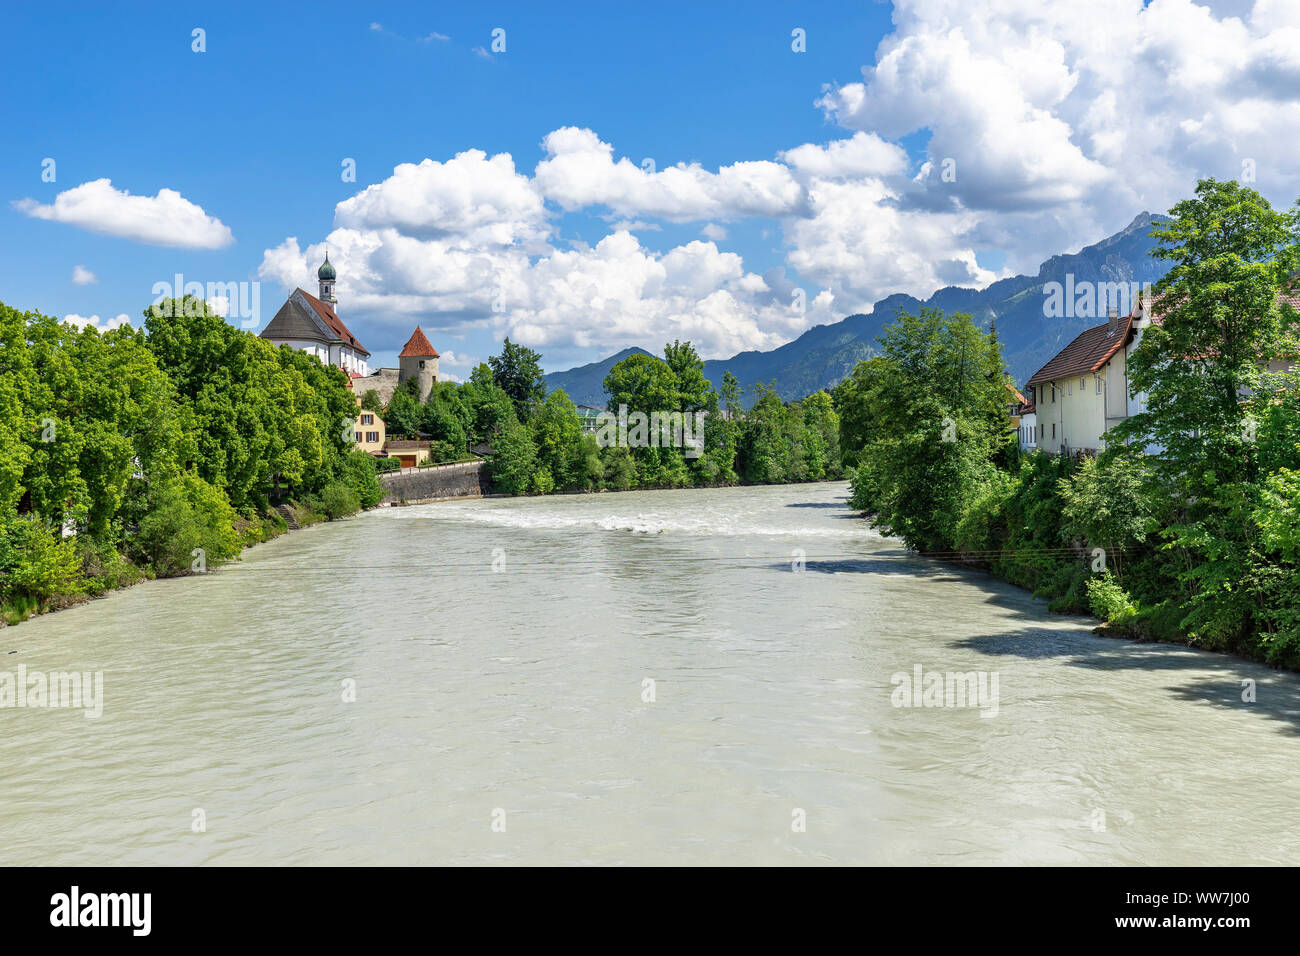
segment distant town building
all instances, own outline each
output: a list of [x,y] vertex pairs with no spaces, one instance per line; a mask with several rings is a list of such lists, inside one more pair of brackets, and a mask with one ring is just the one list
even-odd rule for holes
[[327,257],[318,270],[319,297],[311,295],[300,288],[295,289],[260,334],[275,345],[286,345],[312,354],[324,363],[336,366],[347,372],[364,376],[369,374],[368,361],[370,354],[336,314],[337,301],[334,292],[336,272]]
[[[319,296],[313,296],[300,288],[294,291],[259,335],[277,345],[286,345],[313,354],[323,362],[338,367],[348,374],[348,384],[359,407],[368,392],[374,392],[380,406],[386,408],[398,386],[410,380],[417,382],[416,399],[421,402],[426,401],[439,377],[439,354],[421,328],[416,328],[399,354],[399,367],[370,370],[368,363],[370,355],[337,315],[337,299],[335,295],[336,270],[327,255],[318,270]],[[398,457],[404,466],[413,465],[429,457],[428,441],[388,441],[382,413],[373,409],[359,408],[352,426],[356,447],[378,457]]]
[[399,459],[401,467],[413,467],[430,459],[430,448],[428,440],[397,440],[386,442],[384,447],[385,457]]
[[1032,440],[1042,450],[1055,454],[1095,454],[1104,447],[1103,433],[1126,419],[1131,413],[1126,358],[1139,337],[1144,318],[1144,305],[1140,304],[1122,319],[1113,308],[1108,322],[1083,331],[1028,380],[1029,404],[1034,405],[1037,433]]
[[354,426],[354,437],[358,449],[373,455],[382,455],[386,441],[386,426],[380,413],[363,409],[358,414]]
[[1029,451],[1036,450],[1038,434],[1036,407],[1033,401],[1025,401],[1019,405],[1014,425],[1017,429],[1019,445],[1022,451]]
[[587,405],[576,406],[581,428],[584,433],[596,433],[600,427],[600,416],[607,411],[603,408]]
[[1027,450],[1032,447],[1031,442],[1036,420],[1034,405],[1009,381],[1004,383],[1008,393],[1008,407],[1010,427],[1016,430],[1018,443],[1022,450]]

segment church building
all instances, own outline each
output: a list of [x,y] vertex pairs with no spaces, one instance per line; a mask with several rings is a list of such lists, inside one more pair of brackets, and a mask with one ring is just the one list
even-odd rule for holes
[[368,363],[370,354],[336,314],[337,302],[334,292],[336,272],[327,256],[318,270],[319,298],[297,287],[259,335],[277,345],[287,345],[314,355],[322,362],[341,368],[352,377],[370,375]]

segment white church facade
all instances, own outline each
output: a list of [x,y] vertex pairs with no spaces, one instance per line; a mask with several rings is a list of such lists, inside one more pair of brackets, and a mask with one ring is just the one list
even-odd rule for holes
[[286,345],[316,356],[321,362],[341,368],[352,377],[370,375],[368,362],[370,354],[336,314],[337,301],[334,294],[336,271],[327,257],[318,270],[319,298],[298,287],[294,291],[259,335],[277,345]]

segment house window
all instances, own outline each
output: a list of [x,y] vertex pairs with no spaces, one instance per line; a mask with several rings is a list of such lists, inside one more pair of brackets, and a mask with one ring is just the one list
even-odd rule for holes
[[378,432],[367,432],[367,437],[366,439],[368,443],[377,443],[379,439],[379,435]]
[[424,370],[425,366],[425,361],[420,359],[419,364],[419,368]]
[[1052,425],[1052,438],[1055,439],[1056,435],[1056,425],[1054,422]]
[[1081,376],[1080,381],[1080,387],[1082,393],[1086,388],[1086,377]]
[[367,414],[361,416],[361,424],[366,425],[373,425],[373,415]]
[[1103,381],[1100,376],[1095,376],[1096,386],[1096,392],[1098,395],[1102,394],[1102,387]]

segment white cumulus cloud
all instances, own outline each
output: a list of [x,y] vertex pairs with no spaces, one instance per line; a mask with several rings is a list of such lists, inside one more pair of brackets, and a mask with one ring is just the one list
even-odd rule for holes
[[711,172],[696,164],[680,164],[653,172],[648,165],[636,165],[626,156],[614,161],[612,145],[604,142],[590,129],[566,127],[550,132],[541,143],[548,156],[535,169],[535,181],[543,194],[567,210],[604,205],[619,215],[629,217],[658,217],[674,222],[752,216],[783,216],[797,211],[804,200],[803,191],[787,167],[774,161],[741,161]]
[[233,244],[235,238],[228,227],[174,190],[163,188],[154,196],[135,195],[114,188],[108,178],[87,182],[58,194],[52,204],[42,204],[32,199],[17,200],[14,204],[17,209],[32,217],[74,225],[91,231],[150,244],[186,248],[217,249]]
[[470,245],[507,245],[538,240],[549,231],[543,202],[528,176],[516,172],[512,156],[502,153],[489,158],[482,150],[471,149],[443,163],[427,158],[418,164],[403,163],[387,179],[338,204],[334,218],[339,227],[354,229],[395,229],[406,235],[423,238],[455,237]]

